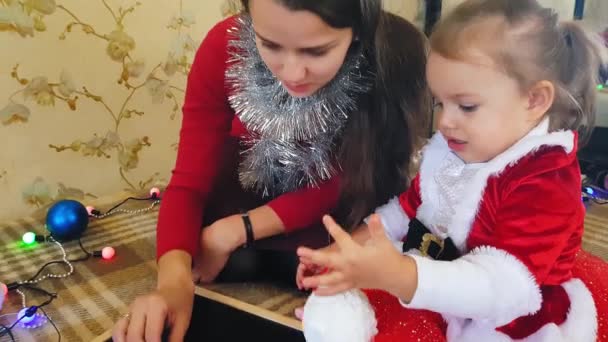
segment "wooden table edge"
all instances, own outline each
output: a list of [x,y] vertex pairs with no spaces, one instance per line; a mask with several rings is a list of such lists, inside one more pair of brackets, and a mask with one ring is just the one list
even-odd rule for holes
[[297,330],[302,331],[302,325],[300,321],[294,318],[290,318],[272,311],[239,300],[216,292],[200,286],[195,287],[195,294],[237,309],[242,311],[259,317],[282,325]]
[[[200,286],[195,287],[195,295],[197,295],[214,301],[234,308],[256,316],[299,331],[302,331],[302,325],[300,321],[296,319],[283,316],[277,313],[239,300],[231,297],[226,296],[216,292]],[[93,342],[107,342],[112,336],[112,329],[109,329],[101,335],[93,339]]]

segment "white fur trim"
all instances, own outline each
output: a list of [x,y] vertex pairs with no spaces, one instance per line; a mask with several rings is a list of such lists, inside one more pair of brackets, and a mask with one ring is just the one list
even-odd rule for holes
[[303,330],[304,335],[307,342],[370,342],[377,333],[377,323],[373,309],[366,296],[359,290],[352,290],[331,296],[318,296],[313,293],[308,298],[304,307]]
[[428,228],[432,228],[433,215],[435,210],[438,210],[439,206],[438,188],[434,179],[434,175],[441,164],[448,154],[452,153],[449,149],[446,141],[440,133],[436,133],[422,151],[423,155],[423,159],[421,165],[419,174],[420,180],[420,193],[421,203],[416,212],[416,218],[422,222]]
[[[457,247],[464,252],[466,248],[466,240],[483,196],[489,177],[499,175],[505,168],[516,163],[522,158],[543,146],[562,146],[567,153],[573,152],[574,142],[574,135],[572,131],[562,131],[547,133],[549,122],[546,118],[527,135],[504,152],[482,166],[477,172],[473,180],[469,183],[460,203],[455,209],[456,213],[447,230],[449,235]],[[422,203],[417,212],[417,218],[427,226],[432,226],[432,215],[435,210],[440,210],[438,205],[437,190],[434,180],[434,174],[447,153],[451,153],[446,141],[441,134],[437,133],[431,140],[429,144],[425,149],[420,174],[420,180]]]
[[418,286],[415,294],[410,304],[401,303],[406,307],[417,309],[426,309],[444,314],[448,316],[475,320],[488,326],[497,327],[502,326],[521,316],[535,313],[540,308],[542,299],[538,286],[533,276],[524,264],[511,254],[493,247],[479,247],[458,259],[450,262],[434,260],[413,255],[417,264],[418,276]]
[[588,342],[596,341],[597,329],[598,329],[597,312],[593,298],[590,292],[583,282],[579,279],[572,279],[562,285],[568,294],[571,302],[571,305],[567,320],[559,327],[564,337],[564,341],[573,341]]
[[[389,202],[382,206],[378,207],[375,211],[379,216],[384,228],[386,235],[398,252],[402,254],[403,246],[403,240],[409,229],[409,218],[403,210],[398,197],[393,197]],[[368,224],[370,218],[369,216],[364,219],[364,223]]]
[[[533,334],[523,339],[516,340],[522,342],[591,342],[596,341],[597,329],[597,315],[595,305],[592,297],[589,291],[580,279],[573,279],[561,285],[566,291],[571,302],[571,307],[566,320],[562,325],[548,324]],[[485,322],[481,322],[459,319],[448,319],[447,341],[452,342],[476,342],[480,341],[495,342],[509,342],[513,340],[509,336],[495,330],[495,328]]]
[[[402,241],[407,234],[409,227],[410,218],[406,214],[401,205],[398,197],[393,197],[389,202],[377,208],[374,212],[379,216],[384,228],[386,234],[391,241]],[[365,222],[368,223],[369,218],[365,218]]]

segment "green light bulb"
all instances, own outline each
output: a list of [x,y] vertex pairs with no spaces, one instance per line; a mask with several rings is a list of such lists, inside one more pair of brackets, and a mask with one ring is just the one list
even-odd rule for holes
[[34,243],[35,241],[35,234],[32,232],[28,232],[23,235],[22,240],[25,244],[29,245]]

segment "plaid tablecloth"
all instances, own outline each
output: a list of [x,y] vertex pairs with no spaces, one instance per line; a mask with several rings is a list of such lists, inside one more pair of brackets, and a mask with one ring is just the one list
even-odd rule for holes
[[[155,284],[155,229],[157,217],[157,209],[141,214],[121,214],[98,220],[92,220],[83,236],[82,242],[89,251],[98,250],[106,246],[113,246],[117,252],[113,260],[108,261],[98,258],[92,258],[83,262],[74,263],[74,271],[71,276],[61,279],[47,279],[35,285],[48,291],[57,293],[57,298],[45,308],[49,316],[61,331],[62,341],[91,341],[97,336],[111,328],[116,320],[126,311],[128,305],[136,295],[149,291]],[[6,283],[24,280],[34,275],[42,265],[49,261],[61,258],[61,250],[53,243],[43,243],[31,248],[24,248],[20,242],[23,234],[29,230],[41,234],[46,233],[42,219],[31,218],[0,224],[0,281]],[[58,341],[57,333],[49,323],[38,329],[13,328],[13,332],[17,341]],[[17,316],[13,314],[21,309],[21,298],[15,291],[11,291],[0,314],[7,315],[0,318],[2,324],[12,324]],[[25,289],[26,305],[36,305],[46,300],[47,297]],[[76,242],[67,242],[64,246],[70,259],[84,255]],[[62,265],[53,265],[46,270],[59,274],[67,272],[67,268]],[[121,195],[108,202],[106,209],[113,204],[125,198]],[[144,207],[150,204],[140,202],[127,206],[133,208]],[[3,337],[1,341],[9,341],[9,337]]]
[[[107,332],[126,310],[133,298],[152,289],[155,284],[155,228],[158,213],[156,209],[142,214],[120,214],[99,220],[92,220],[82,240],[87,250],[98,250],[109,244],[116,249],[116,257],[110,261],[95,258],[75,264],[74,274],[66,278],[44,280],[37,286],[58,294],[58,298],[45,308],[61,332],[62,341],[91,341]],[[306,297],[303,293],[266,284],[245,284],[216,284],[197,290],[199,294],[263,317],[297,328],[293,318],[293,309],[303,304]],[[26,249],[20,247],[21,236],[27,231],[44,232],[43,218],[29,218],[0,224],[0,282],[9,283],[31,277],[44,263],[60,257],[61,253],[54,243],[41,244],[34,248]],[[596,207],[590,208],[586,218],[586,230],[583,239],[583,248],[608,260],[608,206]],[[27,330],[16,328],[14,332],[17,341],[57,341],[58,335],[49,323],[38,329]],[[0,314],[10,314],[0,318],[0,323],[5,324],[13,322],[16,316],[11,314],[21,310],[21,297],[12,291]],[[35,305],[44,301],[46,297],[27,291],[27,305]],[[81,252],[75,241],[64,244],[71,258],[80,256]],[[103,200],[107,204],[98,206],[103,211],[127,196],[122,195]],[[146,207],[149,203],[137,202],[130,204],[131,208]],[[50,267],[52,271],[65,272],[63,267]],[[6,336],[0,341],[9,341]]]
[[592,204],[588,210],[585,219],[585,229],[583,237],[583,243],[582,245],[583,249],[602,258],[603,260],[608,261],[608,205],[602,205]]

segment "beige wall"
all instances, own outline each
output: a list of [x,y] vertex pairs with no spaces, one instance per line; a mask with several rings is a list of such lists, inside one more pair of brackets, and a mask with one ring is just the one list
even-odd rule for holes
[[572,20],[574,12],[575,0],[539,0],[540,4],[544,6],[553,8],[557,11],[559,15],[562,20]]
[[418,0],[384,0],[384,5],[385,9],[401,16],[416,24],[418,27],[422,28],[424,24],[424,1]]
[[[150,1],[104,0],[63,0],[56,4],[54,0],[0,0],[0,7],[0,116],[0,186],[0,220],[23,215],[46,205],[53,200],[65,197],[83,198],[87,194],[99,196],[125,189],[138,189],[165,182],[173,165],[187,66],[205,33],[221,16],[221,0],[170,0]],[[128,88],[118,82],[125,68],[129,64],[128,84],[137,88]],[[19,65],[17,73],[13,73],[15,65]]]
[[608,29],[608,0],[586,0],[585,11],[583,20],[588,27],[594,30],[599,32]]

